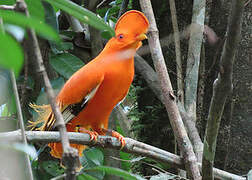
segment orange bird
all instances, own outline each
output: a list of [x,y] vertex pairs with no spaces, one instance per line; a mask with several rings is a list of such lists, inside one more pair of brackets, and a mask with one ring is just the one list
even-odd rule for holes
[[[131,10],[121,16],[115,26],[115,36],[110,39],[100,54],[95,58],[76,72],[72,76],[65,84],[57,96],[56,101],[62,113],[66,125],[67,131],[89,133],[92,139],[97,138],[98,134],[103,135],[107,132],[111,132],[111,135],[117,138],[122,142],[122,148],[125,144],[123,137],[117,132],[107,130],[109,117],[113,109],[127,94],[134,77],[134,56],[138,48],[142,45],[141,41],[147,38],[145,34],[148,30],[149,22],[142,12]],[[36,105],[30,105],[39,113],[39,117],[37,121],[31,123],[32,130],[48,131],[55,129],[55,119],[50,105],[44,105],[40,106]],[[51,155],[57,158],[61,158],[62,154],[62,148],[61,143],[51,143],[48,145],[51,149]],[[80,156],[82,152],[85,148],[85,145],[71,144],[71,146],[77,148]],[[42,126],[36,128],[37,125],[42,123]]]

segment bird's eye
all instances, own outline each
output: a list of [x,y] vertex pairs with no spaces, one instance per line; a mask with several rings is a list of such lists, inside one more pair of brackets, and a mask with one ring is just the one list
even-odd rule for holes
[[119,34],[118,37],[118,39],[123,39],[124,38],[123,34]]

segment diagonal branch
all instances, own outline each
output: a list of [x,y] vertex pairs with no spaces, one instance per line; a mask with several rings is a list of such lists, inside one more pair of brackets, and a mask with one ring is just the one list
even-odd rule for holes
[[[156,161],[167,163],[174,167],[179,167],[177,168],[186,169],[183,163],[183,159],[176,155],[160,149],[144,143],[129,138],[125,138],[126,144],[122,150],[122,151],[155,159]],[[28,142],[41,142],[45,143],[56,142],[60,142],[60,136],[58,132],[30,131],[25,132]],[[119,149],[121,148],[121,144],[116,138],[108,136],[98,136],[97,142],[95,145],[96,146],[104,148]],[[94,146],[94,143],[90,138],[89,134],[83,133],[67,132],[68,136],[71,143],[84,144],[82,145]],[[228,179],[245,180],[246,178],[215,168],[214,169],[214,174],[215,178],[222,179]],[[0,141],[22,141],[21,134],[20,130],[10,132],[0,133]],[[197,163],[199,167],[201,167],[201,163]]]
[[176,102],[169,76],[166,67],[160,44],[158,30],[156,24],[152,7],[150,0],[140,0],[140,4],[143,11],[149,20],[150,22],[149,35],[149,39],[148,39],[151,52],[155,68],[160,81],[161,89],[164,99],[165,106],[176,138],[184,159],[185,165],[190,177],[193,179],[201,179],[200,171],[197,165],[197,160],[195,155],[193,151],[193,148],[190,141],[188,137],[179,112]]
[[222,54],[220,61],[220,71],[217,78],[214,83],[213,88],[213,95],[211,101],[208,117],[206,133],[205,132],[204,145],[203,158],[202,162],[203,166],[203,179],[213,179],[213,167],[216,147],[217,137],[223,111],[224,107],[227,97],[232,91],[232,80],[233,66],[235,55],[240,38],[241,29],[242,15],[244,7],[244,0],[233,0],[232,3],[231,14],[230,12],[227,34],[227,38],[225,42]]
[[[56,126],[59,130],[60,131],[61,139],[63,150],[63,157],[62,157],[64,165],[67,167],[66,172],[67,176],[66,179],[75,179],[75,173],[76,175],[75,169],[77,169],[79,162],[77,150],[70,147],[70,146],[64,121],[60,111],[55,101],[55,96],[48,77],[47,73],[46,73],[41,54],[39,47],[38,40],[37,38],[34,30],[31,29],[28,31],[29,35],[29,40],[31,41],[32,47],[34,50],[35,59],[37,63],[38,70],[37,72],[43,76],[43,79],[45,84],[45,88],[47,92],[48,99],[50,103],[56,119]],[[18,0],[17,2],[17,6],[21,8],[20,9],[21,11],[22,9],[29,18],[29,12],[28,12],[26,4],[24,0]]]
[[[21,107],[20,100],[19,102],[19,97],[17,87],[15,76],[13,71],[11,71],[11,80],[12,82],[13,90],[15,97],[16,106],[17,110],[17,114],[20,126],[21,132],[22,142],[26,145],[27,145],[27,141],[25,133],[25,128],[23,118]],[[27,165],[28,173],[29,180],[33,180],[33,176],[30,160],[28,155],[26,153],[25,158],[27,164],[25,165]]]

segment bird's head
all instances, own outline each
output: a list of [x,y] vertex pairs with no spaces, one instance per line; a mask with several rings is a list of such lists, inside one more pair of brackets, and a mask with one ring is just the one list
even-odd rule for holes
[[116,49],[119,50],[124,50],[130,49],[137,50],[142,44],[141,40],[147,39],[147,38],[146,34],[149,26],[149,23],[147,19],[143,13],[135,10],[131,10],[122,15],[117,22],[115,26],[115,37],[114,37],[110,40],[111,46],[111,47]]

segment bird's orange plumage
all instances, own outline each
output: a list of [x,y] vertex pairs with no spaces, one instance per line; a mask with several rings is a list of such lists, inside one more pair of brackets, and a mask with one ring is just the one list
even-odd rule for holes
[[[82,127],[88,130],[91,129],[99,134],[104,134],[103,129],[107,129],[109,116],[115,106],[126,96],[133,79],[134,73],[134,55],[137,49],[142,45],[141,41],[146,38],[145,34],[147,31],[149,24],[148,20],[141,12],[134,10],[125,13],[118,21],[115,27],[116,36],[110,39],[101,53],[94,59],[75,73],[66,83],[58,95],[56,101],[63,113],[69,109],[70,113],[74,109],[73,105],[79,104],[84,99],[86,99],[85,104],[75,117],[72,118],[66,125],[68,131],[76,132],[77,127]],[[31,123],[33,127],[42,122],[44,124],[37,130],[49,130],[54,128],[55,120],[49,105],[41,106],[32,105],[36,110],[43,110],[38,121]],[[60,143],[50,143],[51,151],[51,155],[57,158],[61,158],[62,154],[62,148]],[[85,146],[82,145],[71,144],[71,146],[78,149],[80,156]]]

